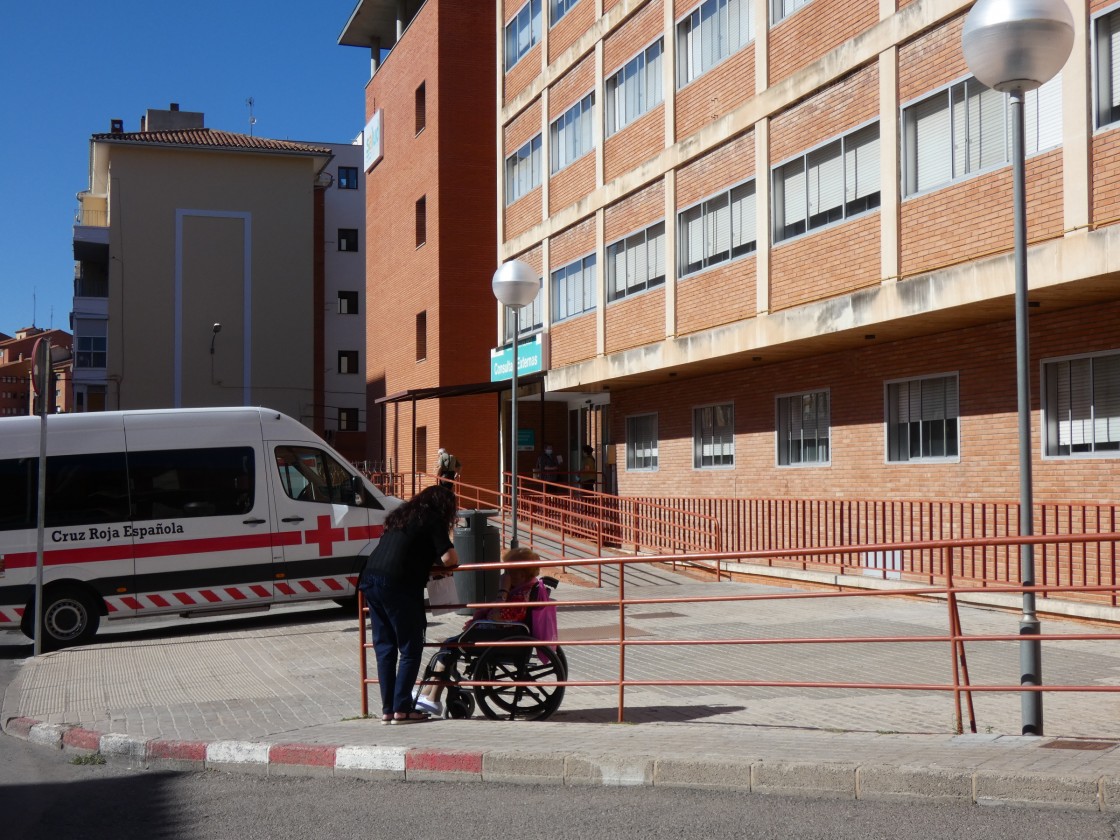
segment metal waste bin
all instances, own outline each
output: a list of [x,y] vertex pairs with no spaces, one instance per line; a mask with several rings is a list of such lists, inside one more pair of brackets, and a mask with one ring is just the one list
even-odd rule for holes
[[[464,567],[482,563],[495,564],[500,561],[500,531],[497,527],[486,524],[489,517],[497,514],[498,510],[463,510],[458,512],[459,517],[465,521],[465,527],[455,527],[453,543],[459,558],[461,571],[454,573],[458,601],[465,603],[491,602],[497,600],[499,573],[497,568],[469,570]],[[473,609],[463,608],[457,611],[461,615],[472,615]]]

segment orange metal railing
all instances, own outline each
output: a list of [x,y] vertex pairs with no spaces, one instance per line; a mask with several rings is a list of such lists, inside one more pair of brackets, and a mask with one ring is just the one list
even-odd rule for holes
[[[1118,546],[1120,531],[1101,534],[930,541],[915,543],[788,549],[789,554],[810,563],[814,557],[848,555],[864,551],[902,551],[939,557],[942,582],[885,591],[798,591],[758,594],[719,594],[685,597],[632,597],[627,594],[626,570],[634,566],[673,563],[683,559],[678,555],[576,559],[565,561],[565,567],[616,567],[618,584],[615,597],[553,601],[560,611],[560,645],[569,649],[587,646],[612,647],[616,650],[617,674],[612,680],[572,680],[556,684],[571,687],[615,687],[618,695],[617,720],[625,721],[626,689],[642,686],[716,686],[740,688],[796,688],[833,690],[946,692],[952,696],[956,732],[963,732],[966,718],[970,732],[978,729],[971,695],[980,692],[1120,692],[1120,685],[1047,685],[973,684],[969,678],[965,646],[993,642],[1007,642],[1034,639],[1044,641],[1120,640],[1120,632],[1100,632],[1024,635],[1018,633],[969,635],[962,632],[958,603],[960,597],[982,592],[1020,593],[1024,591],[1063,593],[1082,591],[1116,593],[1117,584],[1086,585],[1060,584],[1025,588],[1011,583],[988,586],[962,585],[958,577],[981,553],[1004,554],[1030,542],[1041,548],[1065,541],[1075,545]],[[833,598],[898,598],[904,596],[943,597],[948,610],[944,634],[913,636],[849,636],[675,639],[626,638],[626,612],[636,606],[721,602],[732,605],[763,601]],[[716,675],[706,679],[630,679],[627,674],[626,650],[638,647],[711,646],[917,644],[944,643],[950,662],[951,681],[943,683],[788,681],[769,679],[761,673],[754,679],[730,679]],[[564,640],[563,611],[592,605],[601,608],[607,604],[617,611],[617,632],[613,638]],[[369,648],[364,611],[360,610],[361,630],[359,641],[362,714],[368,714],[368,686],[376,681],[367,672],[366,658]],[[766,560],[766,552],[725,552],[690,555],[687,559],[699,564]],[[487,642],[499,646],[528,645],[532,642]],[[495,684],[463,681],[463,687]],[[490,603],[471,603],[471,608],[495,606]],[[569,662],[578,659],[578,653],[568,652]],[[728,613],[728,624],[733,626],[733,613]],[[658,667],[659,673],[667,670],[668,664]]]

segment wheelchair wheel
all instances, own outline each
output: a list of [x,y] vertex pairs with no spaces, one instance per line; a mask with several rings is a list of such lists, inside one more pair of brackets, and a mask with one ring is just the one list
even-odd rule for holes
[[444,708],[444,717],[448,719],[468,719],[473,716],[476,705],[473,694],[470,690],[453,688],[448,690]]
[[[482,713],[491,720],[545,720],[558,709],[563,699],[565,687],[557,684],[567,680],[567,663],[561,647],[554,650],[542,645],[517,647],[486,647],[477,657],[471,675],[471,681],[499,683],[495,685],[474,687],[473,692]],[[531,636],[513,636],[504,641],[531,641]],[[526,683],[529,685],[515,685],[511,683]]]

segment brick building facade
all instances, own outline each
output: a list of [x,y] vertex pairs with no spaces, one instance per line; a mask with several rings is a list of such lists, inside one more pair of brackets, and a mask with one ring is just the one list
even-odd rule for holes
[[[498,0],[497,11],[498,262],[522,258],[545,278],[536,320],[520,330],[544,332],[552,361],[543,388],[568,408],[569,452],[576,448],[589,403],[604,417],[600,463],[616,465],[618,490],[625,495],[660,495],[1014,499],[1018,488],[1012,250],[1012,182],[1007,99],[971,78],[960,49],[961,29],[971,2],[936,0]],[[1075,23],[1074,52],[1059,76],[1026,98],[1033,469],[1036,499],[1117,502],[1120,483],[1120,96],[1109,80],[1120,77],[1120,4],[1110,0],[1069,0]]]

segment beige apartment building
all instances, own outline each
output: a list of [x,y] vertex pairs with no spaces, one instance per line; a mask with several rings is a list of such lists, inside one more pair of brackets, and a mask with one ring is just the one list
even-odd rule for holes
[[[616,465],[618,490],[625,495],[901,499],[1015,499],[1018,493],[1011,158],[1007,98],[972,78],[961,52],[961,30],[971,2],[942,0],[502,0],[496,3],[498,181],[496,193],[499,261],[524,259],[545,279],[542,294],[519,323],[520,336],[543,335],[551,362],[542,386],[579,431],[589,403],[603,416],[600,463]],[[1069,0],[1075,23],[1073,52],[1061,74],[1025,99],[1034,499],[1112,503],[1120,499],[1120,42],[1120,2]]]
[[[313,425],[316,407],[323,404],[321,375],[316,394],[316,306],[323,307],[322,258],[315,259],[323,224],[321,190],[338,177],[325,177],[332,155],[328,147],[232,133],[205,127],[203,113],[181,111],[174,103],[168,110],[147,110],[138,131],[125,131],[122,120],[113,120],[111,132],[91,136],[89,186],[79,194],[79,218],[74,230],[75,273],[74,336],[76,411],[215,405],[265,405]],[[359,381],[356,346],[341,364],[353,366],[354,381]]]

